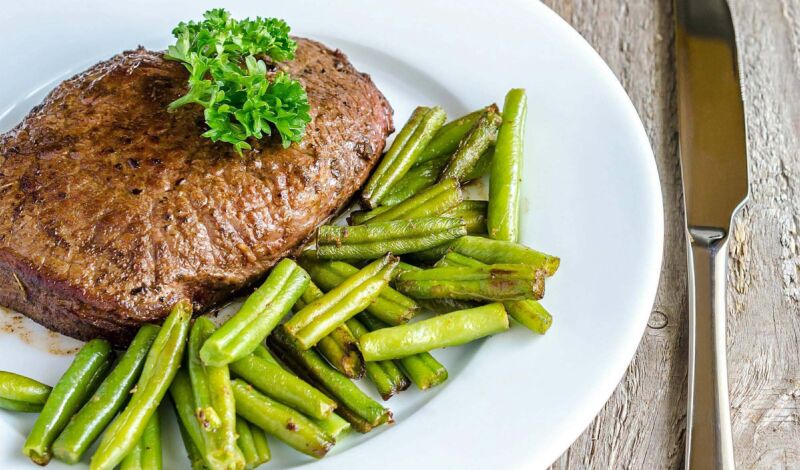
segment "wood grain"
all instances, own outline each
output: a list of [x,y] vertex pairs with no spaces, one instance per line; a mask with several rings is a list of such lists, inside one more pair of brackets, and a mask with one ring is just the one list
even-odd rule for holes
[[[752,199],[738,217],[731,237],[729,266],[728,361],[736,460],[739,468],[800,468],[800,231],[800,10],[800,0],[731,0],[731,7],[737,31],[748,132]],[[587,39],[618,76],[643,120],[655,152],[665,204],[665,254],[662,276],[649,326],[626,375],[603,410],[581,436],[551,467],[555,469],[682,468],[683,456],[687,376],[687,300],[685,246],[677,146],[672,0],[543,0]]]

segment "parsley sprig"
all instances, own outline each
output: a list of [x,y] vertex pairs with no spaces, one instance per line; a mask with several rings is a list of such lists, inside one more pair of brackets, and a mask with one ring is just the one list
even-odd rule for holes
[[251,148],[246,140],[251,137],[258,139],[277,131],[284,147],[301,140],[310,118],[306,91],[300,83],[283,72],[276,72],[271,79],[267,76],[267,65],[259,56],[267,56],[276,61],[293,61],[297,44],[288,36],[290,28],[283,20],[272,18],[234,20],[224,8],[206,11],[202,22],[181,22],[172,32],[177,41],[167,49],[166,57],[183,63],[189,72],[189,92],[169,105],[170,110],[195,102],[204,107],[204,115],[208,129],[202,136],[232,144],[238,153]]

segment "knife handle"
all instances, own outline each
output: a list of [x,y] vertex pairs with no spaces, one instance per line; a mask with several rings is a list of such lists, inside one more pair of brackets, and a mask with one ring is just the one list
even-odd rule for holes
[[725,232],[720,230],[690,229],[689,234],[690,249],[689,258],[689,361],[688,382],[687,441],[685,461],[687,470],[731,470],[735,469],[730,418],[726,356],[726,285],[727,239]]

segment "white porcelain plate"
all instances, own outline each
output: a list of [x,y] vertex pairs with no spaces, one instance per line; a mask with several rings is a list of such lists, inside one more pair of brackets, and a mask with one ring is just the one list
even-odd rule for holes
[[[523,188],[522,242],[562,258],[561,269],[548,282],[544,303],[554,316],[554,324],[548,334],[539,337],[520,327],[477,344],[434,353],[451,371],[449,382],[433,391],[410,390],[388,401],[397,422],[365,436],[351,434],[318,464],[273,440],[273,469],[307,465],[340,469],[366,468],[367,464],[385,469],[430,468],[543,468],[556,459],[583,430],[611,394],[635,352],[650,313],[660,271],[663,237],[661,194],[655,164],[645,131],[625,92],[599,56],[560,18],[535,0],[505,2],[408,0],[401,2],[255,1],[93,1],[72,3],[52,0],[32,2],[6,2],[0,20],[3,65],[0,69],[0,132],[11,128],[60,81],[98,61],[139,45],[163,49],[170,41],[170,29],[181,20],[198,18],[206,8],[225,6],[236,16],[275,16],[285,18],[296,33],[342,49],[359,70],[369,73],[394,106],[396,124],[401,126],[415,105],[441,104],[452,118],[492,102],[501,104],[507,88],[526,87],[529,97]],[[54,384],[71,357],[58,354],[79,344],[55,335],[13,313],[0,312],[0,367]],[[3,468],[34,468],[19,451],[35,416],[0,412],[0,457]],[[188,468],[170,413],[165,413],[165,469]],[[54,461],[49,468],[68,468]]]

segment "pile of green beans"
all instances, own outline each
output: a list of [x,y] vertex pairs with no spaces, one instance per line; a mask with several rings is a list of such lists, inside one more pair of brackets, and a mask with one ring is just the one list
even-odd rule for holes
[[[40,413],[22,451],[35,462],[44,466],[53,457],[70,464],[78,463],[102,433],[89,467],[94,470],[162,469],[160,404],[168,392],[192,470],[238,470],[255,468],[271,460],[268,435],[313,458],[323,458],[350,429],[363,433],[393,421],[393,414],[371,395],[387,400],[412,386],[424,391],[447,381],[449,371],[429,353],[434,349],[457,346],[508,330],[509,316],[532,331],[543,335],[552,325],[552,315],[537,301],[544,295],[544,282],[559,269],[560,258],[519,244],[520,184],[527,103],[524,89],[511,89],[506,96],[502,113],[494,103],[445,124],[446,115],[440,107],[418,107],[400,131],[362,191],[361,210],[350,213],[349,226],[323,225],[316,231],[316,250],[308,250],[296,261],[282,258],[232,317],[218,326],[207,316],[193,320],[190,301],[178,301],[161,326],[144,324],[111,369],[114,355],[108,342],[99,338],[85,344],[54,388],[15,373],[0,371],[0,409]],[[489,173],[489,200],[464,200],[470,182]],[[375,390],[367,394],[353,382],[366,375]],[[425,309],[435,313],[422,319],[414,318]],[[400,256],[411,258],[419,267],[400,260]]]

